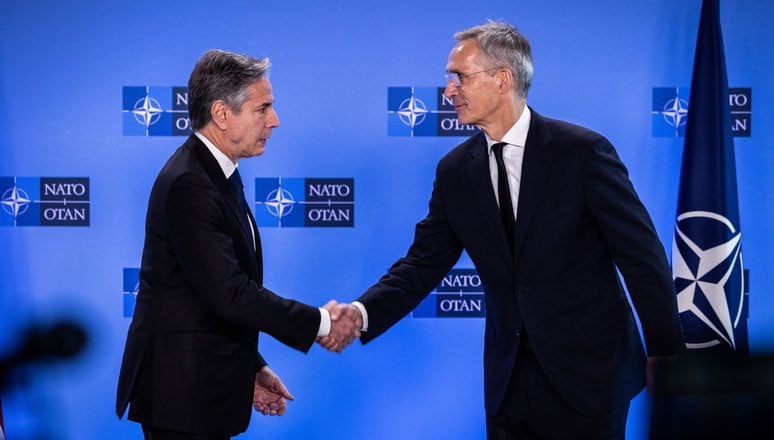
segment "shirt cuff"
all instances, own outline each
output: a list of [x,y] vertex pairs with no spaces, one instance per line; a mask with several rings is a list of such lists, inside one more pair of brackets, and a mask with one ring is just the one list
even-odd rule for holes
[[363,321],[363,325],[361,329],[361,331],[367,331],[368,329],[368,315],[366,309],[364,305],[358,301],[354,301],[350,304],[355,307],[360,311]]
[[320,325],[318,330],[317,337],[321,337],[328,336],[330,332],[331,328],[331,320],[330,315],[327,309],[323,308],[319,308],[321,315]]

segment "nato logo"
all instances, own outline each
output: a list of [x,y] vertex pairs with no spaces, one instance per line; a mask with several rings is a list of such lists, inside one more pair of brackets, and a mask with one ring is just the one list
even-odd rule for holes
[[255,217],[257,225],[261,227],[354,227],[354,178],[255,178]]
[[727,345],[736,350],[735,328],[744,324],[743,311],[747,291],[741,251],[741,232],[728,218],[716,213],[705,211],[691,211],[678,215],[673,244],[673,275],[677,293],[678,308],[684,325],[703,330],[690,335],[686,333],[686,347],[695,349],[706,348],[721,344]]
[[413,318],[426,318],[430,317],[451,318],[485,317],[485,303],[482,284],[476,269],[452,269],[442,280],[439,286],[411,313]]
[[139,291],[139,275],[140,271],[139,268],[123,268],[123,317],[127,318],[131,318],[133,315],[136,303],[136,298]]
[[192,133],[188,112],[188,92],[187,87],[160,87],[138,86],[123,86],[123,136],[186,136]]
[[[684,137],[688,113],[689,93],[689,87],[659,87],[653,89],[652,112],[652,133],[654,137]],[[730,123],[733,136],[738,137],[751,137],[751,88],[729,88],[729,100],[731,115]]]
[[658,137],[684,137],[687,119],[689,92],[687,88],[671,87],[673,88],[653,88],[652,116],[653,122],[653,136]]
[[464,125],[459,123],[452,101],[442,95],[445,89],[441,87],[388,87],[388,136],[422,137],[443,136],[469,136],[478,132],[478,128],[471,125]]
[[2,197],[1,202],[3,211],[0,215],[0,226],[89,226],[90,216],[89,178],[37,177],[0,177],[0,193]]

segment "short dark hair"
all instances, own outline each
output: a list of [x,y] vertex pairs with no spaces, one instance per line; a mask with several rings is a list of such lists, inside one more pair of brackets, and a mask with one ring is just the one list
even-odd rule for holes
[[248,99],[247,88],[268,74],[270,63],[268,58],[259,59],[240,54],[216,49],[207,51],[199,60],[190,75],[188,84],[189,116],[193,130],[200,130],[209,123],[211,119],[210,108],[215,101],[222,100],[233,110],[238,112],[244,102]]

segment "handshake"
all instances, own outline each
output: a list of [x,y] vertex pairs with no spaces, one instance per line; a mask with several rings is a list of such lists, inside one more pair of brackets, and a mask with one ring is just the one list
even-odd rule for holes
[[325,348],[331,351],[339,353],[356,339],[360,336],[363,325],[363,318],[359,309],[351,304],[341,303],[331,300],[323,307],[329,312],[331,320],[331,327],[328,336],[317,337],[317,342]]

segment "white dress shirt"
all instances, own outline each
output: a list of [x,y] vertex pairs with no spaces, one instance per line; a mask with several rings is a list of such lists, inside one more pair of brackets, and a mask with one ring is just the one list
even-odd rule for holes
[[517,121],[506,133],[500,141],[492,140],[489,136],[485,134],[489,159],[489,165],[491,180],[498,206],[500,205],[498,190],[498,172],[496,159],[492,151],[492,147],[495,143],[504,142],[508,145],[503,146],[503,157],[506,170],[508,177],[508,182],[515,220],[518,209],[518,202],[525,143],[531,119],[531,112],[525,104],[524,110]]

